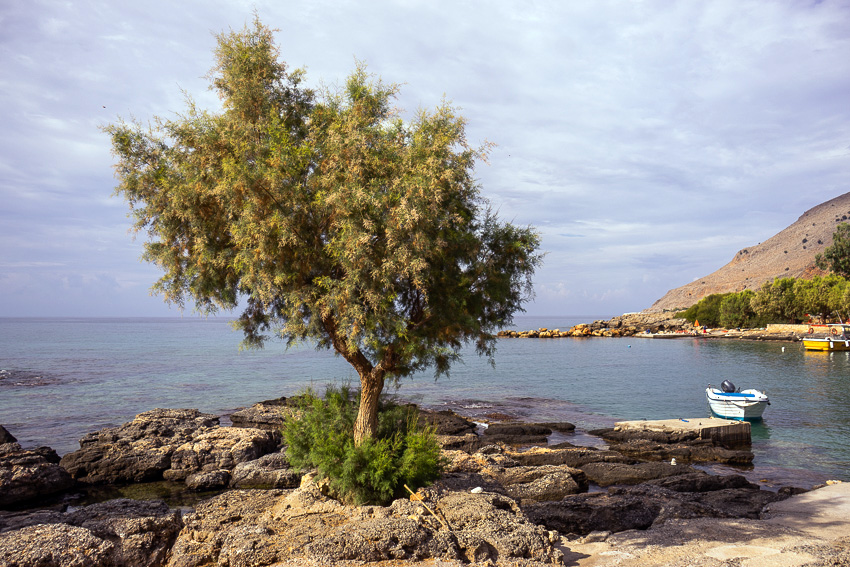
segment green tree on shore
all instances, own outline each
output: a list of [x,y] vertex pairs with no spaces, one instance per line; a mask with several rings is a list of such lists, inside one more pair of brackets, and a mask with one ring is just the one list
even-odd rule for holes
[[153,289],[181,307],[189,300],[206,313],[245,306],[238,323],[248,346],[260,347],[272,332],[291,342],[306,341],[334,350],[358,371],[362,395],[353,433],[357,445],[375,434],[378,422],[378,401],[385,384],[433,365],[438,375],[446,373],[465,342],[474,342],[480,355],[493,356],[497,328],[507,325],[531,294],[531,276],[541,260],[536,231],[499,221],[484,201],[473,173],[475,162],[486,157],[486,147],[473,148],[466,141],[464,119],[447,103],[404,123],[393,106],[399,87],[372,79],[359,65],[339,91],[318,94],[302,86],[303,73],[280,62],[271,31],[255,19],[254,26],[219,35],[210,87],[222,98],[222,113],[202,111],[189,98],[186,113],[171,120],[156,118],[151,127],[122,121],[106,127],[116,156],[117,193],[125,197],[135,218],[135,229],[149,234],[143,258],[165,271]]
[[825,249],[823,253],[816,256],[816,263],[819,268],[830,271],[845,278],[850,278],[850,224],[846,223],[841,223],[837,225],[836,230],[833,235],[833,241],[831,245]]

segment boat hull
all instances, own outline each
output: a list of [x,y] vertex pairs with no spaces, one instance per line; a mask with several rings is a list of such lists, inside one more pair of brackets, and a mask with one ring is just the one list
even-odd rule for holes
[[826,338],[813,338],[809,339],[803,339],[803,345],[805,350],[812,351],[828,352],[843,351],[850,351],[850,340]]
[[756,421],[762,419],[763,413],[769,403],[768,396],[756,390],[745,390],[741,392],[726,393],[714,388],[706,388],[706,396],[711,412],[720,418],[743,421]]

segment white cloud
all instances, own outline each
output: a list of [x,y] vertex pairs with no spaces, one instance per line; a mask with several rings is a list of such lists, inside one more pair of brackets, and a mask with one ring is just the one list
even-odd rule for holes
[[[845,3],[741,0],[705,2],[591,2],[399,2],[179,2],[119,3],[36,0],[0,5],[0,120],[5,125],[0,147],[0,222],[0,262],[34,274],[54,263],[86,266],[80,281],[101,282],[97,273],[119,281],[151,278],[123,297],[127,310],[153,302],[145,290],[156,278],[155,268],[138,266],[139,245],[125,233],[129,223],[120,200],[110,197],[114,184],[108,140],[96,127],[120,116],[144,120],[184,109],[182,87],[204,108],[219,105],[203,77],[212,65],[213,34],[251,22],[254,5],[264,23],[277,28],[282,55],[292,67],[306,67],[310,85],[339,83],[360,58],[386,81],[404,83],[399,103],[411,112],[438,104],[444,95],[466,115],[471,142],[496,141],[489,164],[477,170],[485,194],[506,220],[539,226],[548,255],[536,278],[537,298],[530,312],[571,314],[591,306],[609,314],[646,308],[666,291],[724,265],[738,249],[766,239],[794,221],[806,209],[850,190],[850,106],[850,10]],[[64,305],[71,310],[74,300],[92,309],[81,287]],[[36,291],[46,294],[58,278],[44,280]],[[0,279],[0,298],[9,282]],[[0,302],[0,316],[10,307]]]

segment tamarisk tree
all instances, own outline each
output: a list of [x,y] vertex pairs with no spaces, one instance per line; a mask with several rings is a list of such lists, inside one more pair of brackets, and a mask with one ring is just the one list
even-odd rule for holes
[[446,373],[465,343],[474,342],[480,355],[493,356],[497,328],[508,323],[531,294],[531,276],[540,262],[539,237],[533,229],[501,222],[485,202],[473,174],[475,162],[485,158],[487,147],[471,148],[465,137],[465,120],[446,102],[405,122],[393,107],[399,88],[374,78],[359,64],[340,89],[317,93],[302,86],[304,74],[280,61],[271,30],[255,18],[252,26],[219,34],[210,82],[223,104],[219,112],[200,110],[188,96],[186,112],[171,119],[155,118],[150,125],[122,121],[106,126],[116,158],[117,193],[127,199],[137,231],[148,232],[143,258],[158,265],[165,273],[152,289],[182,308],[189,299],[200,312],[242,309],[238,322],[248,346],[259,347],[274,334],[290,343],[306,341],[334,350],[358,371],[362,395],[353,437],[358,445],[376,431],[379,398],[386,384],[433,365],[437,375]]

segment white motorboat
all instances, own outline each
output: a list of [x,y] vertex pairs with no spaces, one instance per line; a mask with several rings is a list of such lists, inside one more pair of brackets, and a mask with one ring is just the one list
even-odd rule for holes
[[724,419],[753,421],[761,419],[766,406],[770,404],[768,396],[764,392],[754,389],[738,390],[730,381],[725,380],[719,389],[709,384],[706,390],[706,396],[711,412]]

